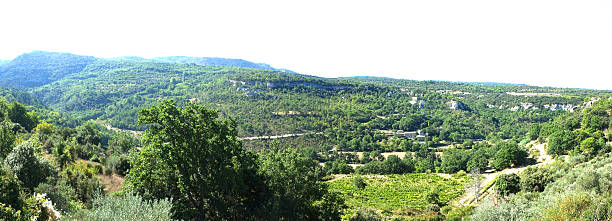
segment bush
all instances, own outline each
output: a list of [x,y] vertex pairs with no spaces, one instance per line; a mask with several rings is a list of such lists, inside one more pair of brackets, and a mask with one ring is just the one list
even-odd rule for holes
[[0,220],[22,221],[30,220],[27,218],[22,216],[21,211],[13,209],[13,208],[2,203],[0,203]]
[[359,176],[355,176],[353,179],[353,184],[359,189],[366,189],[364,188],[368,185],[367,184],[363,178],[364,177]]
[[453,221],[455,220],[459,221],[464,220],[464,219],[472,214],[474,209],[474,206],[447,206],[442,208],[443,214],[444,212],[446,219],[444,220],[449,220]]
[[34,146],[32,142],[26,141],[14,148],[12,152],[7,157],[5,160],[5,164],[9,167],[21,182],[23,182],[23,185],[31,191],[41,183],[45,181],[47,177],[56,175],[55,169],[51,163],[45,159],[35,154],[34,150]]
[[520,178],[520,184],[521,190],[525,191],[534,192],[543,192],[546,185],[554,181],[554,178],[551,172],[547,168],[529,167],[521,173]]
[[475,208],[469,220],[488,221],[500,221],[504,220],[508,221],[515,220],[542,220],[538,217],[532,213],[534,211],[529,209],[531,204],[525,198],[519,197],[514,197],[511,201],[502,201],[498,203],[494,203],[490,198],[482,202],[479,206]]
[[437,188],[433,188],[428,192],[426,193],[425,198],[427,202],[431,204],[440,205],[439,192]]
[[32,216],[31,220],[57,221],[61,220],[61,214],[57,211],[55,209],[52,202],[47,199],[45,194],[37,194],[39,193],[33,195],[25,200],[26,206],[25,210],[28,215]]
[[128,192],[121,198],[110,196],[97,197],[93,202],[93,206],[91,210],[87,211],[82,215],[84,217],[77,217],[81,220],[103,221],[112,220],[139,221],[140,220],[156,220],[160,221],[167,220],[172,220],[172,205],[171,201],[166,199],[147,201],[141,197],[132,193]]
[[[23,205],[20,189],[19,181],[14,177],[12,173],[3,168],[0,168],[0,204],[10,207],[20,209]],[[8,210],[4,211],[8,213]]]
[[507,196],[513,193],[516,193],[520,191],[520,178],[518,175],[514,174],[501,174],[495,181],[495,186],[498,192],[503,196]]
[[377,221],[382,220],[382,218],[374,209],[368,208],[360,208],[348,219],[351,221]]
[[72,212],[75,208],[72,207],[72,202],[77,200],[77,196],[74,189],[64,180],[60,179],[59,180],[51,179],[46,182],[39,185],[35,190],[36,193],[42,193],[47,195],[45,196],[55,204],[55,208],[63,212]]
[[590,207],[592,202],[589,196],[585,194],[579,194],[577,195],[571,195],[561,199],[557,204],[545,211],[545,217],[549,220],[587,220],[583,213]]
[[104,190],[103,184],[101,184],[96,175],[95,169],[88,164],[81,162],[67,166],[63,172],[62,170],[61,179],[65,180],[75,191],[77,195],[77,199],[83,203],[87,206],[90,206],[95,194],[100,193]]
[[401,174],[413,172],[415,169],[414,165],[411,159],[408,158],[401,160],[396,155],[390,155],[387,160],[381,161],[372,161],[367,163],[363,166],[357,168],[356,172],[362,174]]
[[608,198],[598,199],[599,200],[593,202],[588,210],[584,213],[586,218],[589,220],[612,220],[612,197],[608,196]]

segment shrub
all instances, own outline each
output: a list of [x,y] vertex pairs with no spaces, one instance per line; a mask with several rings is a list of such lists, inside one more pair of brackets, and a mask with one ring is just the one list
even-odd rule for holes
[[533,210],[529,209],[531,204],[525,198],[521,197],[515,197],[509,201],[502,201],[498,203],[494,203],[490,198],[482,202],[479,206],[474,209],[474,213],[471,215],[469,220],[488,221],[500,221],[505,220],[509,221],[514,220],[542,220],[534,214],[533,215]]
[[54,176],[56,172],[52,164],[45,159],[35,154],[34,147],[32,142],[26,141],[14,148],[5,160],[5,164],[9,167],[26,188],[32,190],[41,183],[45,181],[47,177]]
[[364,188],[368,185],[367,184],[364,180],[363,177],[359,176],[355,176],[353,179],[353,183],[357,188],[362,189],[366,189]]
[[10,153],[14,146],[15,136],[14,132],[11,129],[9,124],[5,122],[1,122],[3,123],[0,123],[0,160],[2,160]]
[[156,220],[160,221],[167,220],[171,220],[172,214],[172,205],[171,201],[166,199],[147,201],[141,197],[132,193],[128,192],[122,198],[110,196],[105,196],[97,197],[93,202],[92,210],[87,211],[82,215],[81,220],[101,221],[112,220],[138,221],[141,220]]
[[426,193],[425,198],[427,202],[431,204],[440,205],[439,192],[437,188],[433,188],[428,192]]
[[518,175],[514,174],[501,174],[495,181],[495,186],[498,192],[503,196],[507,196],[513,193],[516,193],[520,191],[520,178]]
[[62,170],[61,179],[65,180],[75,191],[77,195],[78,200],[85,204],[86,206],[90,206],[92,202],[94,195],[103,191],[103,186],[97,178],[95,169],[88,164],[81,162],[67,166],[63,172]]
[[47,199],[45,194],[37,194],[39,193],[33,195],[25,200],[27,210],[25,210],[28,214],[28,215],[32,216],[31,220],[57,221],[61,220],[61,215],[54,207],[52,202]]
[[475,206],[447,206],[442,208],[443,213],[445,214],[446,218],[445,220],[455,220],[459,221],[464,220],[464,218],[469,216],[473,213],[474,207]]
[[0,220],[23,221],[30,220],[27,218],[22,216],[21,211],[13,209],[13,208],[2,203],[0,203]]
[[377,221],[382,220],[382,218],[374,209],[368,208],[360,208],[348,219],[351,221]]
[[[0,204],[3,204],[5,206],[15,208],[22,208],[23,204],[21,196],[19,182],[10,172],[3,168],[0,168]],[[8,210],[4,211],[8,213]]]
[[520,178],[520,184],[521,190],[525,191],[534,192],[542,192],[548,183],[551,183],[554,179],[553,175],[548,169],[544,168],[533,167],[529,167],[521,173]]
[[607,198],[599,199],[598,200],[593,202],[590,207],[584,214],[585,217],[589,220],[612,220],[612,197],[608,196]]
[[64,180],[60,179],[59,180],[55,179],[49,179],[48,181],[39,185],[35,190],[36,193],[42,193],[47,195],[45,196],[55,204],[55,208],[63,212],[69,212],[73,211],[72,202],[76,200],[77,196],[74,189]]
[[561,199],[557,204],[550,208],[545,211],[545,217],[549,220],[586,220],[586,218],[583,214],[591,205],[592,202],[590,198],[587,194],[579,194],[577,195],[571,195]]

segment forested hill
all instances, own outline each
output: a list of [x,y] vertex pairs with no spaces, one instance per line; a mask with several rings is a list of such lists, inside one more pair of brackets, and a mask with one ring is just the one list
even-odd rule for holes
[[0,67],[0,86],[25,89],[41,86],[60,79],[69,74],[80,72],[86,66],[94,62],[96,58],[89,56],[83,56],[66,53],[60,53],[37,51],[24,54],[5,64]]
[[111,59],[111,60],[128,61],[146,62],[165,63],[188,64],[205,65],[222,66],[239,67],[260,69],[273,70],[292,73],[296,73],[290,70],[282,69],[278,69],[264,63],[256,63],[248,61],[241,59],[219,58],[215,57],[198,57],[176,56],[170,56],[168,57],[158,57],[150,59],[143,58],[139,57],[120,57]]
[[[190,102],[203,104],[237,119],[239,136],[243,137],[309,133],[318,133],[331,130],[338,134],[332,144],[347,143],[356,136],[376,137],[385,131],[398,130],[422,130],[441,139],[459,142],[468,139],[481,139],[499,134],[506,138],[517,136],[525,132],[531,123],[548,121],[562,112],[571,111],[583,103],[585,97],[608,93],[604,91],[537,87],[521,85],[482,85],[436,81],[417,81],[370,77],[361,77],[330,79],[272,70],[268,70],[266,65],[260,65],[261,69],[225,66],[199,65],[207,62],[229,65],[248,65],[241,60],[176,57],[146,59],[135,57],[126,57],[115,59],[105,59],[61,53],[34,52],[23,55],[0,67],[0,85],[25,89],[50,109],[71,115],[80,120],[98,119],[115,127],[126,129],[143,130],[147,125],[137,125],[137,112],[163,99],[172,99],[183,105]],[[374,142],[382,139],[376,138],[362,143]],[[512,124],[525,123],[517,127]]]
[[138,57],[124,57],[109,59],[102,59],[89,56],[76,55],[68,53],[63,53],[39,51],[34,51],[19,56],[11,61],[0,61],[0,86],[24,89],[29,89],[45,85],[64,78],[68,75],[81,72],[87,66],[97,61],[106,60],[121,62],[126,61],[167,63],[206,65],[238,67],[253,68],[257,69],[276,70],[286,72],[292,72],[284,69],[276,69],[267,64],[259,63],[255,63],[239,59],[196,57],[162,57],[150,59],[146,59]]

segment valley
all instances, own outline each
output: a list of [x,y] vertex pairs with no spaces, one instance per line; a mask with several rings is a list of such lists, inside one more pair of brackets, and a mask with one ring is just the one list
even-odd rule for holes
[[[383,220],[486,220],[488,216],[503,220],[508,210],[525,209],[517,220],[545,219],[557,220],[561,206],[572,206],[574,197],[582,197],[585,213],[577,218],[610,217],[594,207],[610,202],[609,166],[600,164],[610,160],[612,91],[531,86],[527,85],[408,80],[376,77],[325,78],[305,75],[259,63],[236,59],[181,57],[140,58],[136,57],[100,58],[63,53],[35,51],[0,64],[0,158],[7,169],[2,169],[2,188],[13,188],[0,194],[0,214],[34,214],[25,206],[37,194],[43,194],[67,220],[85,220],[105,203],[131,199],[146,209],[153,202],[174,219],[192,220],[204,217],[213,220],[259,220],[267,218],[283,220],[356,220],[369,218]],[[562,181],[582,195],[560,195],[549,191],[549,186],[560,189]],[[542,208],[535,203],[544,200],[558,202],[559,207]],[[562,219],[573,219],[575,214],[565,214]],[[586,172],[582,167],[597,168],[592,172]]]

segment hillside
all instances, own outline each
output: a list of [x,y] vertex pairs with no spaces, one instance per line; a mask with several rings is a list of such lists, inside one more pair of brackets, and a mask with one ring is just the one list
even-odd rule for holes
[[[15,81],[8,85],[22,89],[0,87],[1,150],[3,158],[11,154],[10,160],[2,162],[19,170],[19,161],[14,157],[24,154],[52,172],[42,174],[54,179],[32,181],[20,174],[22,188],[47,193],[72,220],[87,219],[78,216],[101,208],[105,203],[94,203],[93,189],[112,191],[127,188],[146,200],[180,199],[164,204],[166,208],[175,208],[173,217],[185,219],[196,216],[201,206],[193,204],[184,190],[176,188],[178,170],[185,174],[196,173],[203,167],[210,171],[226,168],[208,163],[209,158],[223,158],[235,168],[244,172],[233,176],[210,176],[242,182],[257,192],[277,195],[255,198],[248,194],[240,199],[267,202],[266,210],[252,216],[280,216],[276,211],[296,212],[296,208],[285,208],[266,200],[292,200],[295,194],[316,195],[307,204],[298,206],[321,212],[329,208],[330,216],[351,220],[361,216],[426,219],[432,220],[473,215],[477,219],[501,211],[496,219],[505,219],[504,209],[516,206],[512,200],[536,202],[558,196],[545,190],[546,199],[535,195],[554,181],[567,183],[564,172],[584,174],[580,166],[589,161],[596,165],[610,150],[611,99],[608,91],[542,87],[508,84],[485,84],[435,81],[418,81],[370,77],[324,78],[268,69],[266,65],[253,68],[218,65],[243,65],[240,60],[207,60],[203,58],[174,57],[153,59],[131,57],[104,59],[58,53],[35,52],[21,56],[0,68],[1,74]],[[463,205],[459,196],[470,196],[465,186],[482,173],[486,195],[510,206],[501,208],[486,203]],[[310,191],[278,195],[287,182]],[[498,181],[512,181],[522,191],[499,189]],[[528,217],[543,217],[548,211],[530,212]],[[184,159],[178,160],[163,155],[172,151]],[[599,202],[610,198],[591,196],[590,201]],[[601,182],[598,190],[607,190],[609,184]],[[222,62],[209,66],[199,62]],[[108,196],[99,200],[121,200]],[[194,163],[192,167],[183,167],[183,163]],[[214,124],[215,129],[200,127]],[[499,195],[502,191],[517,195]],[[252,187],[252,182],[266,181]],[[170,146],[176,149],[158,150]],[[596,177],[606,177],[598,171]]]
[[113,58],[109,60],[126,61],[146,62],[163,63],[188,64],[204,65],[219,66],[238,67],[259,69],[280,71],[294,73],[294,72],[288,70],[282,69],[277,69],[267,64],[263,63],[256,63],[248,61],[241,59],[219,58],[213,57],[198,57],[176,56],[171,56],[167,57],[158,57],[149,59],[138,57],[123,57]]
[[41,86],[55,81],[61,79],[67,75],[80,72],[88,65],[94,62],[96,58],[89,56],[83,56],[66,53],[45,52],[41,51],[35,51],[20,56],[0,67],[0,86],[24,89]]
[[[225,115],[235,117],[239,126],[239,137],[268,136],[301,133],[321,133],[325,131],[336,134],[335,139],[326,141],[329,145],[348,144],[356,136],[368,135],[373,138],[356,149],[381,149],[372,145],[382,140],[383,131],[412,131],[421,130],[442,141],[461,142],[468,140],[477,140],[499,135],[505,139],[518,136],[527,131],[530,123],[545,122],[562,112],[571,111],[581,104],[584,97],[590,94],[601,94],[606,92],[592,90],[545,88],[520,85],[482,85],[436,81],[418,81],[365,77],[329,79],[271,70],[266,66],[252,66],[264,69],[202,65],[197,64],[250,65],[238,59],[223,59],[180,57],[169,57],[149,59],[126,57],[114,59],[93,59],[89,57],[55,53],[36,52],[23,55],[1,68],[0,74],[7,77],[4,84],[15,86],[13,82],[22,82],[15,87],[25,88],[51,109],[69,114],[80,120],[99,119],[116,128],[142,130],[147,127],[136,123],[137,111],[162,99],[173,99],[182,104],[193,102],[203,104],[220,111]],[[73,69],[65,69],[62,62],[69,63],[70,59],[86,61],[72,65]],[[45,74],[56,73],[48,76],[45,81],[21,81],[17,79],[41,79]],[[39,72],[40,67],[46,67],[46,72]],[[515,127],[508,126],[517,123],[525,123]]]
[[34,51],[19,56],[11,61],[0,61],[0,86],[23,89],[30,89],[48,84],[58,80],[62,79],[68,75],[81,72],[86,66],[100,60],[117,61],[121,62],[126,61],[147,62],[181,64],[190,64],[249,68],[269,70],[276,70],[286,72],[292,71],[281,69],[276,69],[267,64],[250,62],[240,59],[174,56],[175,57],[161,57],[150,59],[146,59],[138,57],[124,57],[108,59],[104,59],[67,53],[63,53],[40,51]]
[[[612,94],[600,97],[595,97],[585,100],[583,108],[572,113],[567,113],[558,117],[553,121],[542,124],[540,130],[533,130],[535,138],[541,141],[547,141],[546,153],[556,156],[555,163],[529,167],[516,175],[516,179],[496,178],[505,182],[495,182],[494,194],[485,199],[474,212],[472,219],[482,220],[612,220],[612,195],[610,195],[612,188],[612,179],[610,175],[612,171],[612,138]],[[512,194],[502,194],[503,190]]]

